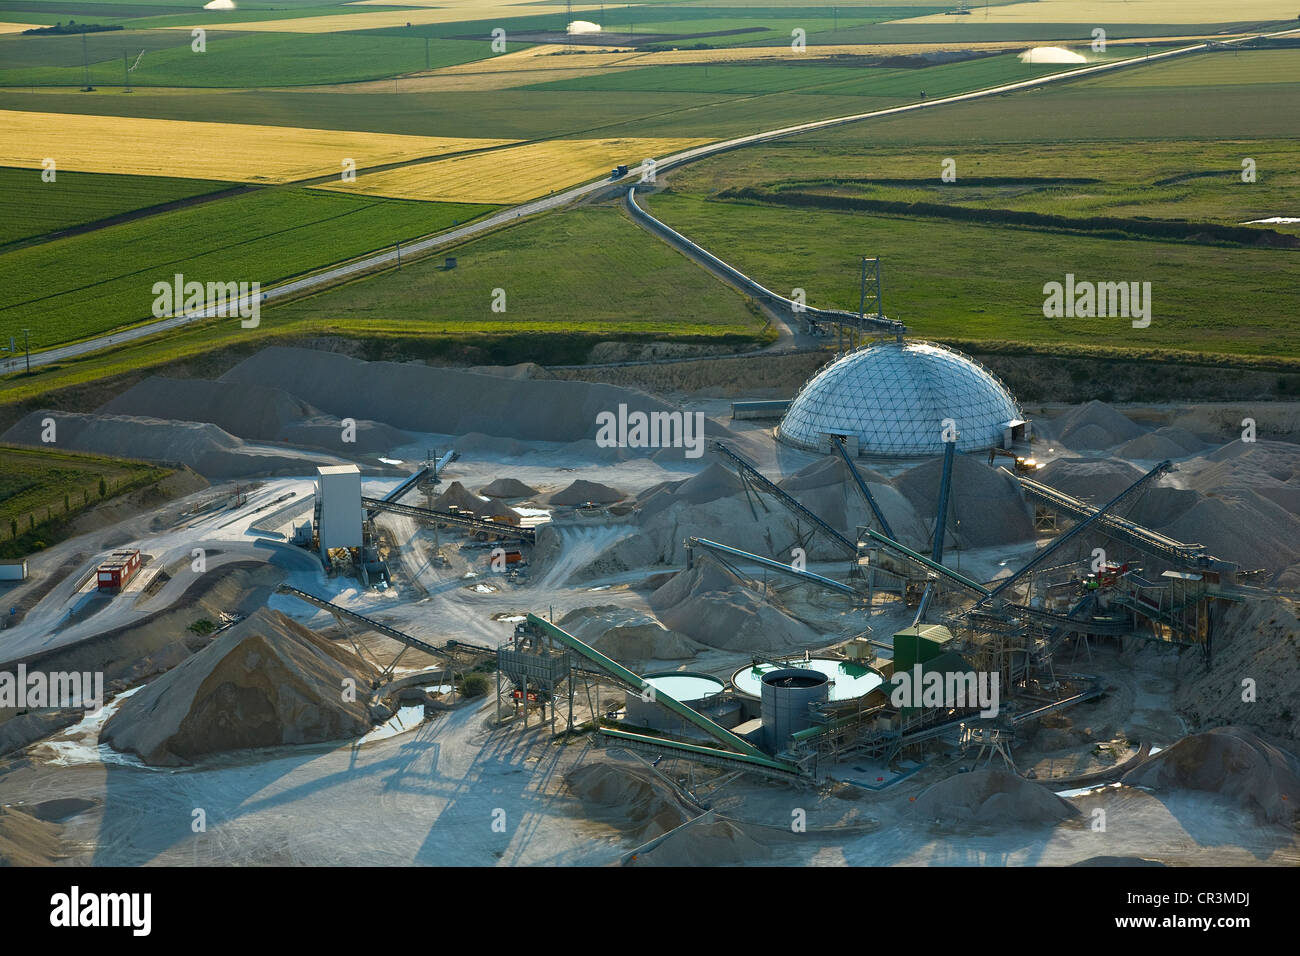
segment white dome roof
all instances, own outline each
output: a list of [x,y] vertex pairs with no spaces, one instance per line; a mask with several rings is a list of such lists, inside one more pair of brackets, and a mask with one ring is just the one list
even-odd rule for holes
[[954,419],[958,435],[956,451],[965,452],[1001,445],[1007,424],[1023,417],[1015,399],[995,376],[969,357],[932,343],[890,341],[871,345],[850,353],[822,369],[802,387],[777,428],[777,437],[785,443],[809,450],[826,449],[826,433],[856,436],[860,455],[887,457],[919,457],[943,454],[943,420]]

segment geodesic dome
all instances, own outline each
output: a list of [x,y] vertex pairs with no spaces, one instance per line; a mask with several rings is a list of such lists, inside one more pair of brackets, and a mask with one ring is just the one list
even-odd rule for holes
[[944,453],[944,419],[955,421],[959,453],[1003,445],[1006,430],[1021,422],[1022,412],[1014,398],[995,376],[973,360],[957,352],[932,343],[888,341],[857,349],[822,369],[802,387],[779,424],[775,435],[784,443],[807,450],[827,450],[829,433],[855,438],[859,455],[886,457],[925,457]]

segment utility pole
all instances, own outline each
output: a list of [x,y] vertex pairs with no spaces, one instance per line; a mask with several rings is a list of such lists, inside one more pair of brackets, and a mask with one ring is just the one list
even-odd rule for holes
[[22,330],[24,334],[24,343],[26,358],[26,374],[30,375],[31,371],[30,364],[29,329],[25,328]]
[[426,70],[430,70],[430,37],[426,35],[424,39],[425,43],[425,50]]

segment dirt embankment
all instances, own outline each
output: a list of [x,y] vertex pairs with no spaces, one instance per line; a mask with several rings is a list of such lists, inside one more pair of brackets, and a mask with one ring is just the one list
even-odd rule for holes
[[[1186,361],[1178,358],[1123,360],[1112,355],[1028,354],[1022,345],[993,348],[979,342],[946,342],[974,357],[995,373],[1021,402],[1083,403],[1094,399],[1109,402],[1210,402],[1295,400],[1300,393],[1300,372],[1284,369],[1253,369],[1246,365]],[[697,397],[790,398],[811,375],[833,358],[832,350],[822,352],[749,356],[744,358],[717,358],[626,367],[552,370],[557,377],[621,385],[663,395],[691,394]]]

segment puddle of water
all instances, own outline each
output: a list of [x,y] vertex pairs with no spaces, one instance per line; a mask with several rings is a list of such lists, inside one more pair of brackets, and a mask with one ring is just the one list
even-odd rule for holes
[[360,743],[366,743],[390,738],[414,729],[424,722],[424,708],[422,704],[402,706],[391,719],[383,724],[377,726],[361,738]]
[[1300,217],[1282,217],[1278,216],[1244,222],[1243,224],[1289,224],[1300,223]]

